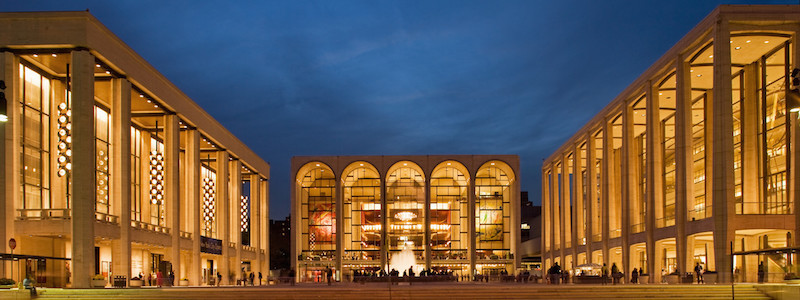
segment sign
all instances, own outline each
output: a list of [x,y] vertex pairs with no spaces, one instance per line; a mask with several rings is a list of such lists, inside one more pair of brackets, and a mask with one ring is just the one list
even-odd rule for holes
[[12,237],[9,241],[9,247],[12,251],[13,250],[16,248],[17,244],[15,239],[13,238]]
[[218,239],[211,238],[203,236],[201,236],[201,241],[200,249],[202,253],[205,253],[221,255],[222,253],[222,241]]

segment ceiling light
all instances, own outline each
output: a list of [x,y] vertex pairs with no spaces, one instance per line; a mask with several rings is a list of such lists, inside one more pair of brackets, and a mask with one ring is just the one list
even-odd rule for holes
[[53,53],[52,56],[53,57],[57,57],[57,54]]
[[742,47],[738,46],[733,49],[737,50],[740,50],[741,48]]
[[751,43],[751,40],[747,40],[746,43]]
[[709,58],[713,58],[713,55],[709,55]]
[[99,68],[102,66],[100,64],[96,64],[96,67]]
[[703,74],[698,74],[697,77],[701,77],[702,75]]
[[109,71],[105,71],[106,74],[111,74],[111,72]]
[[765,45],[766,44],[770,42],[767,40],[764,41]]

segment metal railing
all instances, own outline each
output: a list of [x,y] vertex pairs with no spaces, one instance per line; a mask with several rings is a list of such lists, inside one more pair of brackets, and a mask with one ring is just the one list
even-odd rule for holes
[[643,232],[645,228],[645,224],[643,223],[639,223],[631,225],[631,233],[636,233]]
[[119,224],[119,216],[112,215],[100,212],[95,212],[95,216],[96,220],[107,223],[114,224]]
[[256,252],[256,248],[252,246],[244,245],[243,244],[242,249],[245,251]]
[[17,220],[67,220],[71,219],[71,210],[64,208],[51,208],[49,209],[17,209],[18,214],[17,216]]
[[180,232],[180,236],[181,238],[192,239],[193,234],[191,232],[181,231]]
[[171,231],[170,228],[165,227],[134,220],[131,221],[131,226],[135,228],[151,231],[157,232],[159,233],[170,234]]
[[610,230],[609,237],[610,238],[616,238],[621,236],[621,229],[613,229],[615,230]]

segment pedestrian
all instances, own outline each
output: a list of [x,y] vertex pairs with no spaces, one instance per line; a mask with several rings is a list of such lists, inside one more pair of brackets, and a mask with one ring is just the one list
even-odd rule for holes
[[694,269],[697,279],[697,283],[699,284],[704,283],[703,274],[703,267],[697,262],[695,267]]
[[158,287],[161,287],[163,284],[163,275],[161,271],[158,271],[156,275],[156,283]]
[[611,272],[612,280],[612,284],[617,284],[618,282],[619,274],[618,276],[619,271],[618,266],[617,268],[616,263],[612,263]]
[[763,264],[763,261],[760,261],[758,267],[757,272],[758,279],[758,283],[764,283],[765,279],[765,268]]
[[30,295],[32,298],[38,295],[37,294],[36,288],[32,279],[30,275],[29,275],[25,277],[23,281],[23,285],[24,289],[26,289],[30,290]]
[[221,284],[222,276],[218,271],[217,273],[217,286],[220,286]]
[[259,270],[258,274],[259,286],[262,285],[262,274]]
[[333,272],[331,268],[327,266],[326,271],[327,282],[329,286],[332,284],[332,278]]
[[249,276],[249,282],[251,286],[254,286],[254,282],[255,274],[254,272],[251,272]]
[[639,272],[637,268],[634,268],[632,272],[631,273],[631,278],[630,282],[635,284],[638,283],[638,279],[639,273],[637,272]]
[[601,282],[604,286],[605,285],[607,284],[608,274],[609,271],[607,266],[604,262],[601,268]]
[[295,277],[296,275],[295,271],[292,267],[289,272],[290,282],[292,286],[294,286],[296,281]]
[[663,268],[662,267],[661,274],[661,283],[663,284],[667,284],[667,275],[668,275],[667,271]]

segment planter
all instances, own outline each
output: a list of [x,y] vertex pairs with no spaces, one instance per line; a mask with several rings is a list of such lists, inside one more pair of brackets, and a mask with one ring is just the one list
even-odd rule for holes
[[143,280],[132,279],[131,281],[130,279],[129,287],[142,287],[143,285]]
[[642,284],[646,284],[649,283],[649,275],[640,275],[638,278],[638,282]]
[[101,279],[99,280],[93,279],[91,282],[92,287],[101,288],[106,286],[106,282],[105,279]]
[[680,280],[679,275],[675,274],[669,274],[671,275],[666,275],[666,282],[669,284],[676,284],[680,283]]
[[189,286],[189,281],[187,280],[180,280],[179,282],[179,286]]
[[717,273],[716,273],[707,272],[703,274],[703,279],[704,283],[709,284],[715,284],[718,282],[717,277]]

